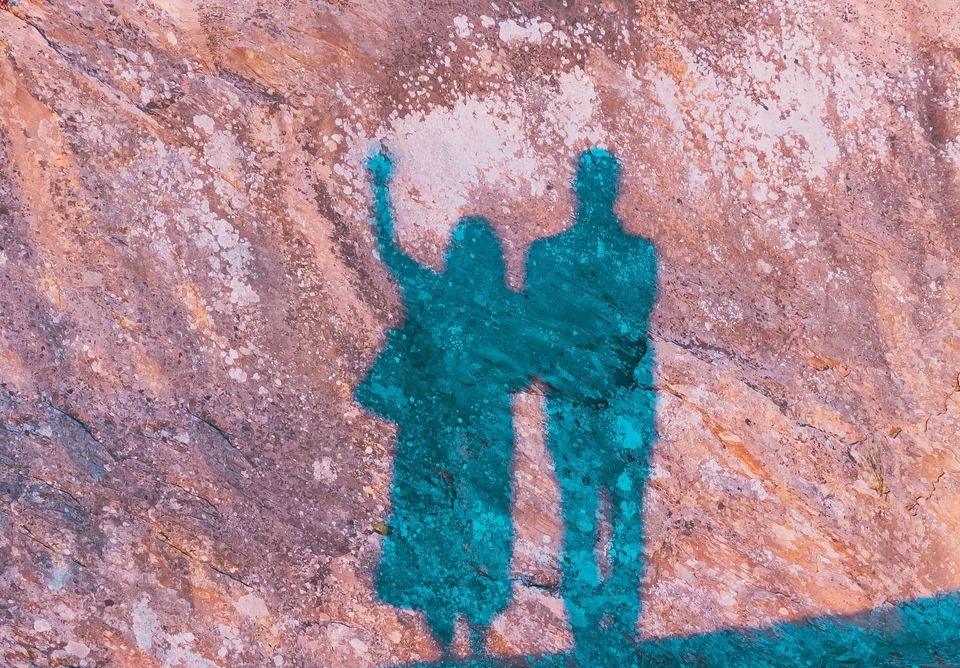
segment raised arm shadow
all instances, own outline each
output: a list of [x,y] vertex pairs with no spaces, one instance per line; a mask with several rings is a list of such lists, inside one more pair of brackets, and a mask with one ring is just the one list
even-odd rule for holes
[[396,245],[394,225],[394,214],[389,191],[389,184],[393,170],[393,161],[385,152],[380,152],[369,158],[368,165],[372,178],[374,195],[374,223],[379,251],[382,259],[393,274],[405,296],[410,290],[423,285],[433,275],[432,271],[424,267],[402,252]]

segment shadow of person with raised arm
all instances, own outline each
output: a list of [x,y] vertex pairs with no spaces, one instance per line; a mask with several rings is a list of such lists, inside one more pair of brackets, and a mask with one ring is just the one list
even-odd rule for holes
[[422,266],[396,248],[388,186],[392,164],[382,153],[369,160],[375,195],[375,223],[380,255],[400,286],[406,310],[403,326],[390,332],[385,347],[355,393],[362,406],[397,425],[397,441],[391,492],[392,506],[375,586],[380,599],[392,605],[424,612],[435,636],[449,659],[456,618],[463,617],[470,626],[474,655],[482,653],[483,635],[492,618],[507,606],[511,592],[509,569],[513,535],[510,511],[513,435],[510,396],[528,383],[527,357],[513,345],[513,332],[521,297],[507,288],[500,242],[483,219],[466,219],[454,229],[442,274]]
[[[640,608],[639,587],[643,569],[642,504],[650,452],[655,436],[655,395],[653,389],[653,350],[646,340],[648,320],[656,294],[656,254],[648,240],[626,233],[612,209],[619,191],[620,167],[614,155],[594,148],[581,155],[575,185],[578,203],[575,224],[560,235],[534,242],[527,257],[525,294],[531,320],[539,328],[540,339],[533,355],[547,389],[547,443],[555,464],[565,525],[562,590],[574,637],[574,654],[580,666],[628,666],[636,664],[635,630]],[[599,546],[599,517],[605,513],[611,528],[607,573],[602,573]]]

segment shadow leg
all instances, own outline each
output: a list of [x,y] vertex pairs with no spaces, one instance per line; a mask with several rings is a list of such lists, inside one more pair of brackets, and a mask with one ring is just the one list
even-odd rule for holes
[[594,443],[589,429],[584,429],[585,420],[579,420],[573,410],[551,412],[548,428],[548,443],[554,459],[557,477],[561,493],[561,506],[565,527],[562,562],[562,591],[574,639],[576,656],[582,666],[603,665],[596,663],[598,652],[602,647],[600,623],[602,612],[600,605],[600,575],[596,550],[598,534],[597,517],[599,498],[598,476],[595,465],[596,453],[580,452],[581,448],[588,449],[587,444]]
[[625,412],[621,407],[615,407],[608,416],[609,427],[605,432],[608,440],[611,466],[605,473],[604,481],[610,492],[610,519],[612,531],[610,549],[610,576],[603,585],[604,608],[613,614],[610,630],[610,645],[618,654],[618,665],[636,665],[636,628],[641,608],[640,586],[644,571],[644,546],[643,503],[653,436],[653,415],[652,396],[647,392],[632,397]]

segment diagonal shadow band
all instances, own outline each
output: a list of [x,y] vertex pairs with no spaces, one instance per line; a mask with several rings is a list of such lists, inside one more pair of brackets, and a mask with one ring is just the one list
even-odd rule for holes
[[[960,666],[960,592],[949,592],[935,596],[901,601],[893,605],[843,616],[825,615],[784,622],[769,627],[724,629],[709,633],[649,639],[637,644],[633,666],[697,666],[723,668],[751,668],[845,666]],[[474,668],[498,667],[565,668],[581,665],[568,653],[536,656],[471,659],[458,662],[411,664],[418,667],[460,666]],[[581,668],[627,668],[619,659],[614,662]]]

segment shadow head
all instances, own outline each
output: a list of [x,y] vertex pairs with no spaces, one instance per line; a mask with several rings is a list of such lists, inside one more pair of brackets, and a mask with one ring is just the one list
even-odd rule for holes
[[583,153],[580,158],[575,183],[576,194],[581,206],[594,211],[605,209],[612,209],[619,192],[621,173],[621,166],[619,160],[612,154],[604,149],[592,148]]
[[453,230],[449,247],[446,254],[445,273],[452,281],[461,285],[476,285],[488,283],[504,283],[505,265],[501,243],[489,224],[485,219],[478,217],[469,217],[462,220]]
[[370,156],[367,162],[367,166],[375,181],[380,183],[385,182],[389,179],[392,174],[394,166],[393,160],[388,154],[381,150]]

